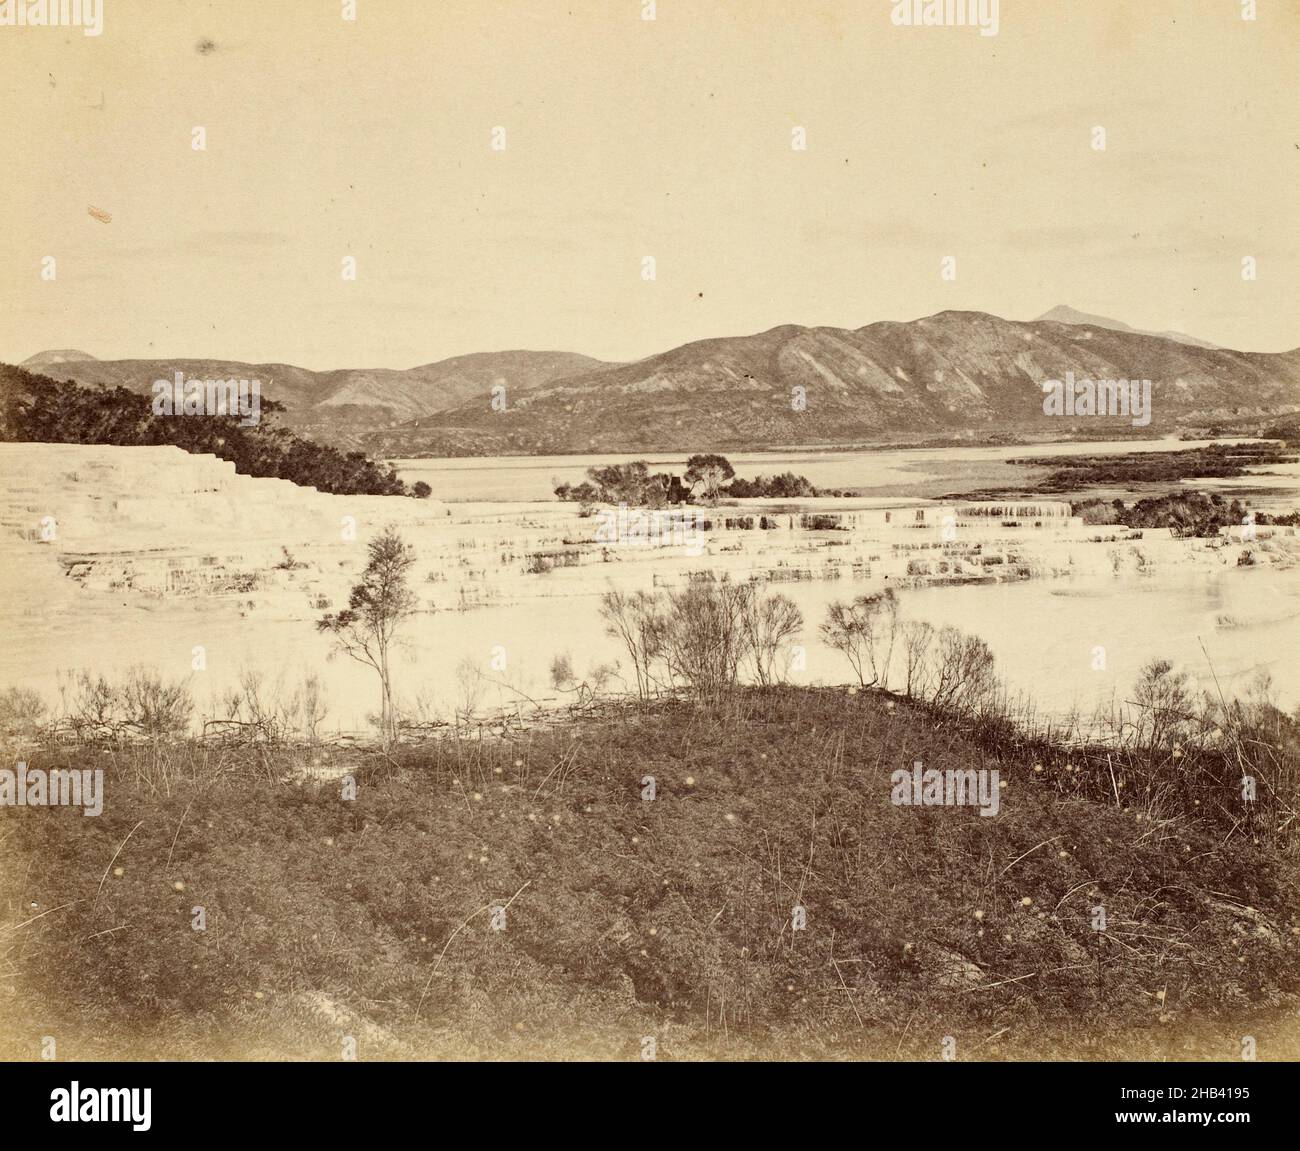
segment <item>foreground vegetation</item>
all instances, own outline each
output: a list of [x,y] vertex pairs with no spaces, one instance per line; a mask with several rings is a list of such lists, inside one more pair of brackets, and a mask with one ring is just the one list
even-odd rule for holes
[[[468,713],[435,734],[402,722],[389,674],[388,648],[411,607],[404,579],[414,557],[387,528],[370,543],[370,561],[346,608],[319,620],[343,652],[373,668],[380,683],[380,744],[371,748],[322,743],[319,683],[275,699],[251,675],[196,738],[188,686],[139,669],[118,685],[85,673],[69,681],[56,712],[20,687],[0,694],[4,761],[38,771],[103,771],[102,814],[88,819],[78,807],[0,807],[0,1058],[35,1059],[52,1036],[61,1058],[645,1058],[1035,1058],[1238,1059],[1249,1036],[1259,1059],[1300,1059],[1294,1020],[1300,1001],[1300,724],[1273,705],[1265,685],[1243,701],[1201,695],[1165,660],[1147,664],[1127,703],[1088,724],[1045,725],[1007,699],[986,644],[957,630],[903,620],[892,591],[832,604],[820,629],[858,681],[850,688],[793,688],[784,683],[804,621],[792,601],[750,585],[702,578],[672,592],[605,595],[601,615],[625,651],[634,698],[602,695],[610,668],[579,675],[559,656],[551,674],[572,707],[484,725]],[[897,805],[895,773],[914,769],[995,774],[996,807]]]
[[[1292,1017],[1300,994],[1300,899],[1294,858],[1272,814],[1253,816],[1230,785],[1178,772],[1176,750],[1076,753],[869,689],[740,689],[715,707],[674,700],[620,706],[488,739],[480,732],[366,753],[303,743],[146,741],[26,746],[29,766],[103,768],[107,799],[98,819],[67,808],[0,808],[0,1057],[33,1058],[51,1034],[62,1058],[340,1058],[350,1036],[360,1057],[640,1057],[652,1035],[660,1058],[939,1058],[950,1035],[959,1058],[1239,1059],[1242,1035],[1255,1036],[1260,1059],[1298,1058]],[[998,769],[1005,787],[995,819],[969,808],[892,806],[889,775],[918,760],[928,768]]]

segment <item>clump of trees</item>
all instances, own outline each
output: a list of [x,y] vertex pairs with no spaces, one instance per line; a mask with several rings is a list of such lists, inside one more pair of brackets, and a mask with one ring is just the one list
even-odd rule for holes
[[380,680],[381,692],[380,729],[384,747],[388,746],[396,735],[396,712],[393,701],[391,661],[395,638],[402,625],[416,610],[418,600],[407,584],[409,572],[415,562],[415,555],[393,526],[383,529],[368,545],[368,562],[360,580],[352,589],[347,609],[327,614],[317,621],[317,629],[332,636],[339,651],[374,670]]
[[734,467],[724,456],[716,454],[695,454],[688,459],[680,482],[668,473],[652,472],[646,460],[587,468],[587,480],[577,485],[566,482],[555,485],[554,492],[559,499],[591,505],[599,502],[657,508],[668,502],[699,498],[704,504],[716,505],[721,498],[777,498],[788,499],[848,494],[838,490],[819,491],[807,478],[789,471],[770,476],[760,474],[750,481],[736,476]]
[[589,467],[587,471],[588,480],[576,486],[564,483],[553,489],[559,498],[588,504],[599,502],[615,504],[625,503],[631,506],[659,507],[666,503],[671,485],[671,477],[663,473],[651,473],[646,461],[634,461],[629,463]]
[[784,499],[807,498],[833,493],[819,491],[806,477],[788,471],[771,476],[758,475],[752,480],[734,478],[726,489],[728,495],[734,498],[780,498]]
[[1081,516],[1085,523],[1096,524],[1116,523],[1135,528],[1169,528],[1180,538],[1215,537],[1221,528],[1238,526],[1245,522],[1249,509],[1236,499],[1227,502],[1221,494],[1187,491],[1141,499],[1130,505],[1118,498],[1111,501],[1092,499],[1072,504],[1073,514]]
[[[157,669],[135,666],[127,670],[119,682],[110,681],[105,675],[82,670],[60,679],[59,687],[60,704],[58,717],[52,722],[55,730],[69,733],[78,743],[143,739],[154,741],[181,739],[189,734],[194,707],[189,681],[185,679],[165,679]],[[5,703],[14,706],[26,702],[27,718],[33,721],[44,717],[45,707],[30,691],[8,694]]]
[[902,655],[904,695],[928,701],[939,708],[957,713],[982,714],[995,704],[1000,690],[994,670],[995,658],[985,642],[948,625],[938,629],[923,621],[900,621],[898,599],[892,588],[878,593],[860,596],[848,603],[836,601],[829,605],[821,630],[827,645],[845,655],[861,687],[891,688],[896,652]]
[[238,688],[227,692],[225,699],[225,715],[206,722],[205,728],[228,739],[235,732],[243,739],[276,746],[301,738],[311,745],[318,742],[320,725],[325,717],[326,709],[323,686],[318,675],[308,674],[297,687],[286,689],[282,676],[269,683],[261,672],[246,668],[241,671]]
[[1294,511],[1287,513],[1255,513],[1255,523],[1261,526],[1286,526],[1293,527],[1300,526],[1300,511]]
[[[0,365],[0,438],[11,441],[146,446],[171,445],[192,453],[211,454],[233,463],[238,474],[284,479],[333,494],[412,495],[391,466],[385,467],[358,451],[347,452],[300,438],[264,419],[255,426],[242,426],[239,414],[178,416],[159,415],[153,411],[151,397],[122,388],[87,388],[70,381],[58,381],[8,365]],[[284,410],[282,405],[264,398],[259,402],[262,416]]]
[[[132,666],[117,679],[84,670],[61,673],[58,679],[58,706],[52,712],[38,693],[28,688],[8,688],[0,693],[0,733],[26,739],[98,744],[181,742],[199,733],[190,679],[168,679],[156,667]],[[238,688],[226,692],[220,703],[225,713],[203,719],[201,730],[204,737],[215,735],[225,741],[256,742],[268,745],[285,745],[299,739],[316,744],[326,708],[320,677],[308,674],[299,685],[286,690],[283,674],[269,684],[260,672],[245,668],[240,674]]]
[[[609,591],[601,598],[600,611],[607,634],[619,641],[628,657],[638,698],[646,701],[659,691],[685,690],[708,704],[719,702],[746,680],[767,687],[784,681],[793,647],[805,623],[797,606],[785,595],[766,593],[755,585],[714,579],[711,573],[679,590],[663,593]],[[902,621],[895,590],[889,589],[830,605],[820,631],[828,646],[846,656],[859,686],[889,689],[901,666],[903,694],[956,713],[978,715],[990,714],[1001,694],[993,654],[984,641],[948,625],[938,629],[922,621]]]
[[553,490],[555,494],[560,500],[585,503],[594,503],[599,499],[600,493],[596,486],[589,481],[574,485],[567,482],[559,483]]
[[765,687],[782,681],[789,660],[783,659],[804,624],[797,606],[782,594],[765,594],[752,585],[707,579],[695,581],[679,591],[660,593],[609,591],[602,598],[600,610],[608,634],[621,642],[630,659],[638,696],[644,701],[656,692],[684,688],[702,702],[717,703],[735,690],[747,675]]

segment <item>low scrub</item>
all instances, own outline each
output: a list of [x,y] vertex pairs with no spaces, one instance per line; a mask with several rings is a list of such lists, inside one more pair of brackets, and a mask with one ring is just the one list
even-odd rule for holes
[[[952,1042],[958,1059],[1072,1058],[1239,1059],[1243,1034],[1255,1037],[1260,1060],[1297,1057],[1293,1020],[1300,984],[1297,871],[1275,842],[1243,832],[1229,837],[1205,816],[1152,815],[1130,788],[1104,798],[1105,764],[1074,760],[1091,782],[1070,792],[1034,752],[879,691],[743,689],[717,709],[667,701],[493,741],[450,737],[384,754],[324,749],[306,764],[283,749],[275,772],[223,745],[177,745],[168,753],[191,759],[172,793],[148,787],[138,771],[149,749],[35,748],[32,765],[105,769],[104,814],[91,820],[68,808],[0,810],[0,924],[0,1058],[34,1058],[45,1035],[56,1036],[60,1058],[341,1058],[352,1041],[358,1058],[641,1058],[650,1039],[658,1058],[939,1058]],[[890,773],[921,761],[927,768],[998,769],[1005,787],[995,819],[961,807],[910,807],[891,804]]]

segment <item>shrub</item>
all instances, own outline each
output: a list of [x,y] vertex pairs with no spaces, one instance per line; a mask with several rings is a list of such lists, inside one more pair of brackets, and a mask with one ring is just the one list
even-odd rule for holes
[[932,671],[930,663],[930,654],[935,632],[933,626],[924,621],[907,621],[902,626],[903,649],[905,662],[905,694],[910,698],[914,696],[925,696],[929,687]]
[[945,626],[938,631],[931,702],[937,707],[960,713],[983,713],[994,702],[997,689],[994,667],[995,659],[986,643],[978,637],[965,635],[953,626]]
[[663,657],[671,677],[683,680],[697,698],[706,702],[718,702],[738,683],[741,661],[750,653],[744,620],[754,594],[753,587],[721,581],[712,583],[696,582],[679,592],[671,593],[663,636]]
[[193,710],[193,702],[187,681],[165,682],[158,671],[136,666],[129,671],[119,696],[125,723],[147,737],[154,739],[177,739],[187,734]]
[[607,634],[621,642],[631,660],[638,697],[643,701],[649,698],[653,683],[652,666],[663,652],[665,623],[658,597],[642,591],[630,594],[617,590],[611,590],[602,596],[599,609]]
[[796,605],[786,596],[779,594],[766,595],[750,594],[742,605],[742,625],[750,657],[754,663],[756,681],[763,686],[769,686],[779,679],[776,668],[778,656],[803,627],[803,617]]
[[41,726],[47,711],[47,705],[37,692],[29,688],[11,686],[0,693],[0,730],[8,734],[29,736],[36,733]]
[[898,604],[896,595],[891,588],[879,593],[860,596],[848,604],[836,601],[829,605],[826,619],[822,626],[822,634],[829,646],[845,655],[862,687],[877,685],[887,687],[898,624]]

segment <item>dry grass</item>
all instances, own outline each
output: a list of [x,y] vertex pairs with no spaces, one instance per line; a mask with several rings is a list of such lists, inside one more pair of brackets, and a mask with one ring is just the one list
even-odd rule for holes
[[[1238,1059],[1242,1035],[1255,1035],[1261,1059],[1298,1057],[1293,1020],[1300,983],[1296,868],[1276,843],[1192,815],[1167,815],[1098,794],[1101,779],[1069,790],[1030,748],[872,692],[751,688],[710,710],[679,702],[625,708],[494,739],[447,737],[391,753],[173,745],[35,750],[31,766],[101,765],[108,771],[105,813],[93,820],[66,809],[0,809],[0,1056],[33,1059],[45,1034],[59,1039],[61,1057],[340,1058],[345,1035],[357,1039],[359,1058],[640,1058],[643,1036],[656,1036],[659,1058],[938,1058],[944,1036],[956,1038],[958,1058]],[[998,768],[1007,784],[999,816],[981,819],[974,809],[892,807],[889,774],[920,759],[929,767]],[[356,800],[340,799],[341,783],[285,779],[314,758],[357,779]],[[1107,930],[1092,930],[1091,908],[1106,906]],[[806,929],[792,929],[794,906],[806,908]],[[196,906],[206,909],[206,931],[190,926]],[[656,778],[656,799],[643,800],[644,776]],[[497,931],[493,909],[512,900]]]

